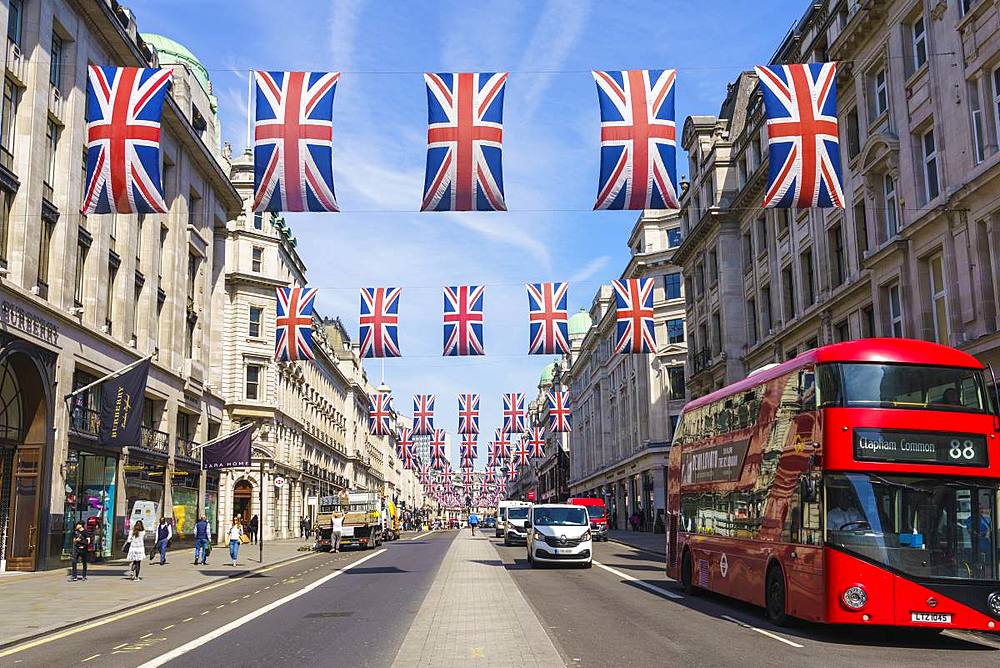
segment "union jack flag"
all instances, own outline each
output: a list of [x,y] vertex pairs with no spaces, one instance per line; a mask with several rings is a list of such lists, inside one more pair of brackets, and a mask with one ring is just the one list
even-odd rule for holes
[[398,311],[401,288],[362,288],[360,307],[360,355],[365,358],[389,358],[400,357],[398,334]]
[[510,448],[511,444],[509,434],[502,429],[498,428],[495,433],[495,437],[494,444],[497,450],[497,455],[502,462],[510,458]]
[[444,312],[443,316],[444,330],[444,356],[474,356],[485,355],[483,318],[484,286],[452,286],[444,288]]
[[521,393],[508,393],[503,395],[503,425],[502,430],[508,434],[518,434],[523,432],[525,428],[525,418],[524,395]]
[[428,144],[424,192],[421,211],[505,211],[502,170],[502,148],[503,98],[507,73],[426,73],[424,77],[427,88],[428,108]]
[[496,471],[492,468],[487,468],[484,477],[484,483],[488,485],[493,485],[496,481]]
[[544,457],[545,434],[542,427],[535,426],[528,429],[525,435],[523,442],[522,448],[530,448],[530,456],[533,458],[540,458]]
[[277,288],[276,348],[275,359],[284,362],[315,359],[312,349],[312,326],[314,303],[318,288],[293,288]]
[[527,290],[529,306],[529,354],[568,354],[570,350],[568,339],[567,293],[568,285],[564,282],[527,284]]
[[550,420],[549,427],[550,431],[556,433],[567,433],[571,431],[570,422],[570,391],[547,391],[547,397],[548,411]]
[[676,156],[675,91],[676,69],[658,70],[594,71],[601,113],[601,155],[600,180],[595,209],[679,209],[676,182]]
[[430,442],[430,453],[434,469],[440,469],[445,466],[445,474],[450,476],[450,466],[447,465],[445,457],[446,453],[446,435],[444,430],[436,428]]
[[836,63],[814,63],[755,67],[767,114],[769,175],[763,203],[764,207],[787,208],[844,208],[844,200],[841,183],[836,84]]
[[458,423],[458,433],[465,435],[479,435],[479,426],[480,394],[460,394],[458,400],[459,404],[458,409],[459,422]]
[[419,482],[424,485],[428,485],[430,482],[430,467],[426,464],[422,464],[419,468]]
[[396,449],[398,455],[401,460],[403,457],[403,452],[407,450],[411,453],[413,452],[414,444],[412,429],[405,427],[400,427],[398,434]]
[[463,464],[471,464],[477,457],[477,437],[474,435],[464,435],[460,445],[460,458]]
[[380,391],[370,395],[369,414],[369,433],[376,436],[386,436],[391,433],[392,397],[390,393]]
[[619,353],[652,353],[656,349],[654,325],[653,298],[654,280],[649,278],[613,280],[617,313],[617,322],[614,352]]
[[412,432],[414,436],[435,435],[434,424],[434,409],[435,395],[426,394],[414,395],[413,404],[413,416],[412,418],[413,428]]
[[463,468],[463,484],[467,486],[471,487],[473,482],[473,472],[471,468]]
[[254,211],[313,211],[334,212],[339,210],[334,191],[333,174],[333,101],[340,72],[281,72],[255,71],[256,96],[254,138]]
[[162,108],[173,70],[126,67],[103,67],[91,65],[88,69],[87,101],[86,190],[81,208],[82,214],[101,213],[165,213],[167,208],[163,195],[160,171],[160,143]]
[[489,444],[488,461],[488,467],[492,468],[500,466],[501,460],[500,462],[499,450],[496,443],[492,442]]
[[415,457],[412,448],[407,448],[403,450],[403,455],[402,462],[405,469],[409,470],[413,469],[416,464]]

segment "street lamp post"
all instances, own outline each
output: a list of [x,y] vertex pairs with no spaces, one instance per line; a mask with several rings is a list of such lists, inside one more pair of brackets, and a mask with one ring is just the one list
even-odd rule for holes
[[[562,455],[562,445],[563,433],[559,432],[556,455],[556,501],[561,500],[562,494],[562,473],[561,469]],[[561,381],[563,370],[558,360],[553,363],[552,381],[554,389],[558,392],[562,392],[562,386]]]

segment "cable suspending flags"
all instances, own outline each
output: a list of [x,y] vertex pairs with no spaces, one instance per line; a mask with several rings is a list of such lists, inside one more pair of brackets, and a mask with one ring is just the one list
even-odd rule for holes
[[800,64],[760,66],[755,67],[767,117],[769,174],[763,202],[764,207],[787,208],[844,208],[844,200],[841,183],[838,121],[836,101],[836,63]]
[[564,282],[554,282],[550,283],[527,283],[527,290],[529,309],[529,354],[539,354],[548,355],[569,353],[567,299],[568,285]]
[[334,191],[332,155],[333,139],[333,101],[340,72],[295,72],[255,71],[254,76],[256,96],[254,127],[254,211],[291,212],[315,211],[320,212],[335,212],[339,210]]
[[658,70],[594,71],[601,113],[601,149],[600,180],[594,209],[678,209],[676,169],[676,134],[674,94],[676,69]]
[[312,347],[312,328],[314,304],[318,289],[293,287],[291,288],[277,288],[277,305],[275,355],[276,361],[287,362],[315,359]]
[[160,143],[162,110],[166,93],[171,81],[172,70],[128,67],[103,67],[92,65],[88,67],[86,121],[86,188],[81,208],[83,214],[103,213],[142,214],[166,212],[160,169]]
[[359,325],[360,355],[364,358],[392,358],[401,356],[398,337],[398,313],[401,288],[388,287],[390,288],[362,288],[361,292]]
[[421,211],[505,211],[502,169],[503,101],[507,73],[428,73],[424,75],[427,90],[428,112],[428,137],[424,192]]

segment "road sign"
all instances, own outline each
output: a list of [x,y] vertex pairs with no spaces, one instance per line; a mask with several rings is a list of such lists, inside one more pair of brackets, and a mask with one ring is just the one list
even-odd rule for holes
[[534,490],[529,490],[527,493],[527,500],[533,502],[534,502],[536,498],[536,494]]
[[275,487],[279,488],[283,486],[286,482],[285,478],[281,476],[275,476],[274,481],[273,480]]

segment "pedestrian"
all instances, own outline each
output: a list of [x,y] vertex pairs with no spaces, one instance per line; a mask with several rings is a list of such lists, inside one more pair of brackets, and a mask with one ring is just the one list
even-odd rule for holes
[[236,567],[238,555],[240,545],[245,539],[243,527],[238,516],[233,518],[233,523],[228,532],[230,556],[232,560],[232,566]]
[[333,552],[339,552],[340,543],[343,529],[343,515],[339,513],[334,513],[331,520],[331,548]]
[[194,565],[202,564],[206,566],[208,553],[211,545],[211,530],[206,518],[203,514],[199,519],[195,526],[195,540]]
[[305,538],[306,536],[306,525],[305,516],[300,519],[299,525],[300,533],[300,537]]
[[146,556],[144,545],[145,528],[141,520],[137,520],[132,527],[131,533],[126,542],[128,547],[126,560],[130,561],[130,580],[141,580],[140,573],[141,564],[145,560]]
[[[84,524],[78,521],[75,525],[72,541],[72,574],[68,581],[87,580],[88,559],[93,543],[93,534],[85,528]],[[78,577],[78,562],[82,561],[82,578]]]
[[312,528],[312,524],[310,516],[306,516],[304,520],[305,537],[308,538],[311,534]]
[[475,536],[476,530],[479,523],[479,519],[477,514],[473,512],[468,519],[469,527],[470,525],[472,535]]
[[157,530],[156,540],[153,551],[150,555],[150,561],[153,562],[156,552],[159,551],[160,561],[160,565],[166,564],[166,550],[172,538],[173,534],[171,523],[167,518],[161,516]]
[[638,507],[637,516],[638,514],[638,531],[645,531],[646,514],[641,504]]
[[257,515],[253,515],[250,520],[248,525],[248,529],[247,533],[249,534],[250,542],[256,543],[258,539],[259,519]]

